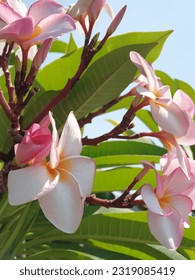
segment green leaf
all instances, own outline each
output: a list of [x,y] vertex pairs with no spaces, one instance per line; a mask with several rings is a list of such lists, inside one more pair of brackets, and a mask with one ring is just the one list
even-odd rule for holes
[[[166,38],[170,35],[171,31],[166,31],[164,32],[134,33],[129,33],[110,38],[109,38],[101,51],[95,56],[87,70],[69,94],[69,97],[62,101],[55,109],[55,117],[57,118],[59,127],[63,124],[69,112],[73,110],[79,119],[89,112],[103,105],[118,96],[121,92],[133,79],[137,70],[133,64],[129,61],[129,51],[131,50],[138,51],[151,62],[155,60],[159,55]],[[33,98],[35,101],[30,102],[24,114],[25,123],[27,124],[32,121],[35,116],[31,112],[32,106],[35,106],[36,110],[36,115],[42,110],[40,106],[41,101],[37,96],[42,96],[48,91],[57,91],[63,88],[67,82],[69,78],[73,77],[79,66],[82,48],[77,50],[69,56],[65,56],[53,62],[42,69],[37,76],[36,82],[41,86],[42,90],[38,95]],[[47,101],[51,100],[49,96]]]
[[58,40],[57,40],[53,42],[51,48],[50,47],[50,52],[58,53],[62,53],[65,54],[66,52],[66,51],[68,44],[62,41]]
[[143,160],[158,162],[161,156],[167,152],[164,148],[146,143],[134,141],[107,141],[109,142],[102,143],[95,147],[93,146],[87,146],[83,147],[82,154],[91,158],[95,159],[97,166],[97,168],[117,166],[123,165],[140,164],[140,161]]
[[[92,192],[98,193],[99,192],[124,191],[130,184],[142,169],[140,168],[130,168],[124,167],[122,168],[115,168],[104,171],[97,170],[95,178]],[[139,181],[133,189],[137,189],[147,182],[148,182],[155,187],[156,183],[153,172],[151,169],[143,179]]]
[[[42,232],[42,236],[30,240],[22,246],[28,250],[32,250],[32,248],[43,244],[58,241],[65,241],[69,249],[68,242],[83,244],[87,246],[91,245],[85,242],[91,240],[92,246],[112,251],[111,243],[113,246],[113,251],[118,253],[122,252],[127,255],[139,259],[139,256],[143,259],[185,259],[178,249],[178,252],[172,252],[161,246],[159,244],[151,234],[148,227],[146,212],[131,212],[133,213],[128,212],[118,213],[106,213],[93,215],[84,219],[76,233],[72,235],[64,234],[55,229],[46,232]],[[188,229],[185,231],[184,238],[181,244],[180,249],[184,250],[189,249],[194,250],[195,246],[195,237],[191,234],[187,235],[189,230],[190,234],[194,229],[195,225],[195,221],[190,218],[190,220],[192,231]],[[141,252],[140,256],[138,252]],[[77,250],[79,251],[79,246]]]

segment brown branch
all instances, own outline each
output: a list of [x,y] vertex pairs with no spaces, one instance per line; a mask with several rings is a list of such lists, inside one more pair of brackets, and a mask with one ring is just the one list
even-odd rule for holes
[[114,207],[115,208],[131,208],[137,205],[143,204],[144,203],[143,200],[136,200],[136,198],[140,195],[141,189],[140,187],[136,192],[135,192],[131,195],[130,196],[130,192],[133,188],[147,173],[150,169],[151,167],[146,165],[142,170],[143,171],[139,172],[132,182],[124,191],[119,197],[111,200],[98,198],[93,193],[91,196],[87,197],[85,201],[88,205],[92,205],[101,206],[108,208]]
[[93,119],[98,116],[104,113],[116,104],[120,102],[122,100],[130,96],[136,95],[137,91],[133,88],[127,93],[123,95],[116,98],[110,102],[106,104],[102,107],[96,111],[88,114],[86,117],[79,120],[78,121],[80,128],[81,128],[85,125],[89,123],[91,123],[92,119]]
[[132,103],[130,107],[127,111],[123,117],[122,121],[115,127],[109,132],[105,134],[95,138],[92,138],[84,137],[82,140],[83,145],[91,145],[95,146],[104,141],[109,140],[107,139],[119,138],[119,135],[124,132],[133,127],[134,127],[134,124],[132,122],[136,112],[143,107],[148,105],[148,100],[146,97],[140,104],[139,101],[140,101],[142,97],[140,95],[136,95],[136,97]]

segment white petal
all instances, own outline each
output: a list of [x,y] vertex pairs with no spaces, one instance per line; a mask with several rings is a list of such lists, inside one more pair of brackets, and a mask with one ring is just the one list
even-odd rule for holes
[[174,102],[170,102],[166,104],[160,103],[161,102],[151,100],[150,102],[151,108],[151,112],[153,117],[159,126],[164,130],[172,134],[176,137],[180,137],[185,135],[187,131],[189,125],[188,118],[187,118],[185,113],[180,109],[178,105],[177,106]]
[[42,165],[33,165],[28,167],[13,171],[10,171],[8,177],[8,200],[11,205],[18,205],[26,203],[35,200],[49,192],[54,188],[57,183],[59,178],[58,174],[52,179],[49,175],[48,171],[46,167]]
[[61,158],[71,156],[78,155],[81,153],[82,147],[81,138],[81,134],[79,126],[77,121],[72,111],[70,113],[64,126],[60,139],[58,147],[58,152]]
[[58,165],[59,161],[59,157],[57,147],[59,141],[58,134],[56,127],[55,121],[53,117],[51,112],[49,112],[49,115],[50,121],[52,125],[52,141],[50,155],[50,162],[51,168],[55,168]]
[[171,199],[170,203],[172,207],[174,207],[177,211],[181,217],[184,223],[189,225],[189,221],[188,217],[192,209],[192,200],[188,197],[184,195],[180,194],[169,197],[171,198]]
[[96,169],[95,162],[90,158],[82,156],[73,156],[75,157],[70,157],[60,162],[60,166],[68,166],[68,172],[71,173],[78,183],[80,187],[82,193],[84,197],[85,198],[90,195],[91,191],[92,191],[93,183],[94,178]]
[[145,184],[141,189],[141,195],[145,203],[150,210],[151,211],[154,213],[161,215],[165,214],[164,213],[164,211],[160,205],[160,204],[154,192],[154,189],[149,184]]
[[82,218],[83,212],[83,205],[79,190],[78,185],[74,178],[67,174],[67,179],[65,183],[61,181],[57,184],[56,188],[45,196],[40,198],[39,202],[45,216],[53,225],[62,231],[68,233],[74,233],[77,229],[80,224]]
[[151,232],[158,241],[164,246],[169,249],[170,249],[174,250],[178,248],[181,242],[183,237],[184,229],[183,223],[180,216],[179,216],[178,212],[173,209],[173,211],[171,215],[167,216],[163,216],[155,214],[150,211],[148,211],[148,221],[149,227]]

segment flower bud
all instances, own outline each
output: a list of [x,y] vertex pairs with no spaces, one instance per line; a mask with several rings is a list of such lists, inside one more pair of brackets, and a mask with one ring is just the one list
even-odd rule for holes
[[47,39],[47,41],[46,39],[38,50],[32,62],[32,66],[37,70],[39,69],[42,64],[45,60],[50,49],[51,45],[53,41],[53,39]]
[[107,37],[108,37],[114,33],[121,21],[125,13],[127,6],[125,5],[118,13],[113,20],[107,30]]
[[41,124],[34,123],[26,132],[23,138],[21,143],[17,144],[14,146],[16,162],[18,164],[36,164],[44,160],[49,153],[51,145],[52,139],[51,133],[48,127],[50,122],[48,116],[47,116],[39,123]]

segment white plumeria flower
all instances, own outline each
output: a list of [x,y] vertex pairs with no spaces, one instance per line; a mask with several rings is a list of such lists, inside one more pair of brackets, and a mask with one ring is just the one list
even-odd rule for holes
[[50,112],[49,115],[53,130],[52,135],[52,142],[50,154],[50,159],[49,163],[44,162],[21,169],[10,171],[8,177],[8,200],[11,205],[19,205],[38,199],[41,208],[47,219],[59,229],[67,233],[72,233],[76,231],[82,219],[85,198],[90,195],[92,188],[95,171],[95,162],[91,159],[80,155],[82,149],[81,134],[77,121],[73,113],[71,112],[68,117],[59,140],[55,122],[55,121]]

